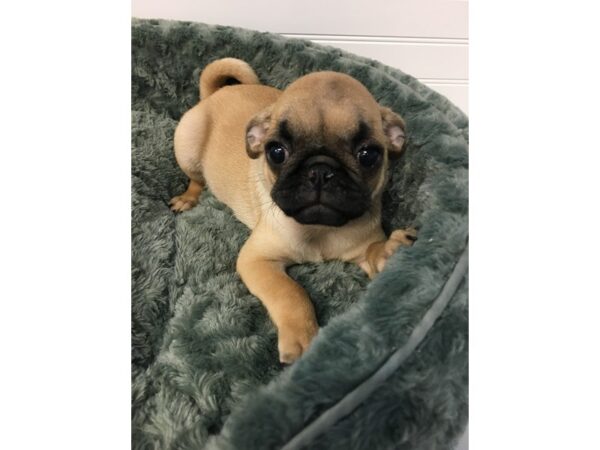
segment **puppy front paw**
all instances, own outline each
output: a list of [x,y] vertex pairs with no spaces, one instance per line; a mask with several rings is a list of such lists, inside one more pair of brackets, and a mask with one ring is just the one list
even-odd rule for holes
[[417,231],[412,227],[407,229],[394,230],[386,241],[376,242],[370,245],[366,252],[365,260],[360,265],[367,273],[371,279],[377,274],[382,271],[389,257],[401,246],[411,246],[417,237]]
[[291,364],[296,360],[307,350],[318,331],[318,325],[314,319],[310,319],[279,327],[278,332],[278,349],[280,362],[286,364]]
[[198,204],[198,195],[190,195],[186,193],[172,198],[169,203],[171,210],[175,212],[182,212],[188,210],[192,208]]

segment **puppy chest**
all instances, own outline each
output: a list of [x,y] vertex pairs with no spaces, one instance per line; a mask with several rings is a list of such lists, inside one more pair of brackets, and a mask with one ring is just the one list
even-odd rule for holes
[[346,254],[352,245],[344,239],[337,238],[334,236],[327,235],[305,239],[300,242],[296,242],[297,258],[298,262],[320,262],[337,259],[341,259],[344,254]]
[[351,259],[360,248],[362,243],[370,230],[342,227],[329,227],[306,225],[300,224],[293,219],[284,215],[281,211],[271,210],[263,215],[264,220],[259,231],[264,237],[264,245],[272,248],[273,253],[278,254],[296,263],[317,262],[339,259],[347,261]]

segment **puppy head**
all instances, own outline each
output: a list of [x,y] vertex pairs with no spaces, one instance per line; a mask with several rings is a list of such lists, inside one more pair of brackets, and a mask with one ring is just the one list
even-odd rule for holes
[[247,154],[253,159],[264,158],[264,179],[273,200],[284,213],[302,224],[340,226],[367,213],[374,202],[378,201],[385,182],[389,158],[400,154],[404,144],[404,121],[388,108],[380,106],[361,83],[349,76],[333,72],[318,72],[302,77],[290,85],[276,102],[253,118],[247,126],[246,139]]

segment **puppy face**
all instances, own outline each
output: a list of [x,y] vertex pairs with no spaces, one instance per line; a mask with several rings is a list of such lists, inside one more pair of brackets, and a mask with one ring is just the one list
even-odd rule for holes
[[367,213],[382,191],[385,182],[389,156],[400,154],[404,141],[404,124],[401,118],[388,109],[380,107],[363,85],[349,76],[333,72],[320,72],[305,76],[290,85],[275,104],[252,119],[247,128],[247,153],[252,158],[263,158],[264,179],[273,200],[284,213],[302,224],[340,226]]

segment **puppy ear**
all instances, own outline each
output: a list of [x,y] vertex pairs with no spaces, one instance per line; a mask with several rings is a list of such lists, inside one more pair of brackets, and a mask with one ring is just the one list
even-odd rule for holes
[[403,149],[405,141],[405,124],[403,119],[389,108],[385,107],[381,107],[381,112],[383,129],[388,139],[390,155],[392,157],[399,156]]
[[271,108],[267,108],[251,119],[246,128],[246,150],[249,157],[256,160],[261,154],[261,147],[264,142],[267,133],[270,127],[271,112]]

